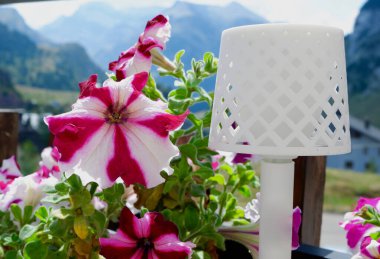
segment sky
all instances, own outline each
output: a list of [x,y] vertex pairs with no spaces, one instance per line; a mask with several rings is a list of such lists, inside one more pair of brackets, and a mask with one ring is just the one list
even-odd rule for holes
[[[365,0],[235,0],[238,2],[270,21],[277,22],[283,22],[313,24],[329,25],[341,28],[347,33],[351,32],[357,15]],[[39,28],[53,21],[63,15],[68,16],[72,14],[83,4],[92,0],[68,0],[64,1],[57,1],[16,4],[12,5],[20,12],[28,24],[33,28]],[[170,7],[176,0],[99,0],[108,3],[120,9],[126,9],[132,7],[144,7],[155,6]],[[227,5],[232,0],[185,0],[193,3],[215,5]]]

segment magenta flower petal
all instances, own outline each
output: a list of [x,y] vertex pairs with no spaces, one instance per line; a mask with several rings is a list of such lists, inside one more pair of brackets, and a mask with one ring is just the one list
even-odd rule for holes
[[380,210],[380,197],[374,198],[370,198],[360,197],[360,199],[358,201],[356,208],[355,207],[354,211],[359,211],[363,206],[368,205],[369,205],[379,210]]
[[[134,258],[138,259],[143,258],[156,258],[175,259],[187,258],[191,255],[194,244],[190,242],[181,242],[178,238],[178,230],[175,224],[165,220],[161,213],[153,212],[149,212],[145,214],[143,218],[139,219],[132,214],[128,208],[124,208],[121,214],[119,224],[119,228],[116,234],[110,236],[110,238],[101,238],[100,241],[101,249],[100,253],[107,258]],[[127,251],[128,255],[123,256],[123,251]]]

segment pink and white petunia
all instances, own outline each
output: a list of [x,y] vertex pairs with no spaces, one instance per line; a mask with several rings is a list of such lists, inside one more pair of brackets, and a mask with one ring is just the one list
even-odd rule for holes
[[158,15],[147,23],[146,27],[143,33],[140,35],[137,43],[119,56],[118,60],[114,61],[109,64],[109,70],[114,71],[117,81],[119,81],[129,76],[142,72],[149,72],[152,64],[153,63],[167,69],[172,70],[175,68],[159,51],[164,49],[167,41],[169,40],[171,32],[171,27],[168,18],[162,15]]
[[380,240],[375,240],[368,236],[364,238],[360,246],[360,252],[359,252],[351,258],[353,259],[379,259],[380,257]]
[[364,206],[369,205],[376,209],[378,211],[380,211],[380,198],[365,198],[361,197],[358,202],[356,208],[351,212],[347,212],[344,217],[344,221],[339,225],[347,232],[346,235],[347,243],[349,247],[352,251],[356,253],[360,250],[360,246],[365,237],[369,236],[370,234],[375,232],[380,231],[380,228],[367,223],[368,224],[363,224],[364,220],[363,218],[357,215],[358,213]]
[[37,172],[43,176],[43,177],[47,177],[51,174],[55,175],[55,176],[59,177],[60,173],[60,169],[58,163],[59,160],[61,155],[56,147],[52,148],[53,147],[47,147],[42,151],[41,155],[41,159],[42,159],[39,163],[40,168]]
[[21,171],[20,173],[20,168],[16,160],[15,156],[11,156],[10,158],[3,160],[2,165],[0,168],[0,193],[2,192],[6,192],[7,188],[8,185],[16,178],[22,176]]
[[149,212],[145,214],[143,218],[138,218],[132,214],[128,208],[124,208],[121,213],[119,224],[119,228],[115,234],[113,234],[108,238],[100,238],[100,245],[101,247],[100,254],[107,258],[118,259],[137,259],[144,258],[157,259],[161,258],[166,259],[181,259],[190,258],[194,244],[190,242],[181,242],[179,239],[177,226],[173,223],[164,219],[162,214],[155,212]]
[[44,198],[46,194],[45,195],[44,189],[47,187],[54,187],[59,181],[57,178],[51,175],[47,177],[42,176],[38,172],[25,176],[23,176],[16,178],[8,185],[7,190],[4,194],[0,195],[0,211],[7,211],[11,204],[15,203],[22,207],[29,205],[34,207],[40,204],[42,198]]
[[162,101],[152,101],[140,92],[145,85],[149,75],[143,72],[118,82],[108,79],[100,89],[95,87],[96,77],[92,76],[86,83],[82,83],[80,97],[74,105],[72,111],[55,116],[46,117],[45,121],[48,125],[49,129],[54,136],[54,144],[61,154],[59,165],[62,171],[68,171],[72,170],[79,175],[83,172],[89,174],[103,188],[111,186],[120,176],[126,185],[139,183],[149,188],[157,185],[165,180],[160,176],[160,172],[168,167],[171,158],[178,154],[178,148],[172,144],[169,138],[169,132],[180,127],[186,118],[187,113],[180,115],[173,115],[166,112],[167,107]]

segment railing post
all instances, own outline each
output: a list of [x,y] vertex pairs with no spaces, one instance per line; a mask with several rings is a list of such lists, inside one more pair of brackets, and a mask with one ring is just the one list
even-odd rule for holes
[[16,109],[0,109],[0,166],[4,159],[6,159],[13,155],[17,155],[17,149],[19,129],[19,120],[20,110]]
[[295,160],[295,171],[294,194],[294,206],[299,206],[302,211],[302,225],[300,231],[301,243],[315,246],[319,246],[320,242],[321,229],[323,209],[323,201],[325,184],[326,170],[326,156],[316,156],[314,157],[300,157]]

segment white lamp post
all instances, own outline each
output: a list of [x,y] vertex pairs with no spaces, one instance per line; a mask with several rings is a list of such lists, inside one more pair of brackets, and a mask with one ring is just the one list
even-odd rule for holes
[[219,68],[217,76],[209,146],[217,150],[260,155],[263,156],[261,168],[261,206],[259,259],[284,259],[291,258],[291,234],[293,199],[294,164],[291,160],[299,156],[331,155],[347,153],[351,151],[344,40],[343,30],[324,26],[277,24],[267,24],[238,27],[226,30],[222,33]]

